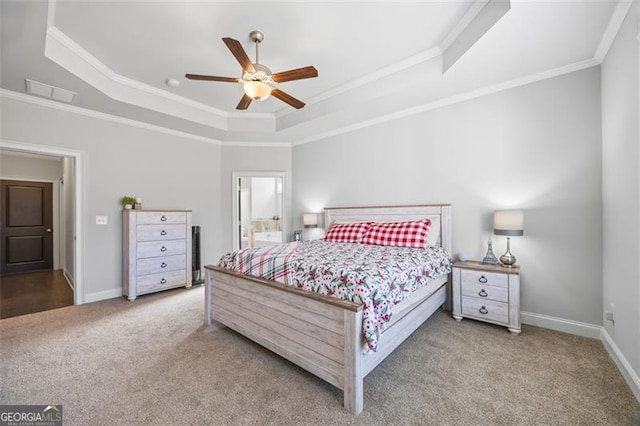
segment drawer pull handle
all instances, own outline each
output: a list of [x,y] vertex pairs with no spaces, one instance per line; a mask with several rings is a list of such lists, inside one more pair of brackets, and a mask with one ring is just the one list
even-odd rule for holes
[[487,278],[483,275],[477,280],[481,283],[486,283],[488,282]]
[[165,230],[162,230],[160,233],[160,235],[164,236],[168,234],[167,233]]
[[164,222],[167,220],[166,216],[162,215],[164,216],[161,216],[160,220]]
[[166,268],[168,265],[164,262],[162,262],[161,267],[162,268]]
[[487,308],[483,305],[479,310],[480,313],[484,315],[488,313],[488,312]]
[[484,290],[486,289],[481,289],[479,293],[477,294],[481,297],[487,297],[488,295],[488,293]]
[[165,278],[162,278],[160,282],[160,284],[165,284],[167,282]]
[[162,252],[168,251],[166,250],[168,249],[164,246],[162,246],[160,250]]

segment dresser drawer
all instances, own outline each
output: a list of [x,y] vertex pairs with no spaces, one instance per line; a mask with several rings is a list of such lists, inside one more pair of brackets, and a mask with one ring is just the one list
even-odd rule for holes
[[502,302],[508,302],[508,288],[497,287],[471,282],[463,282],[461,291],[463,297],[473,297],[486,300],[490,300]]
[[182,239],[180,240],[154,241],[146,242],[141,242],[137,244],[137,259],[165,256],[169,256],[181,254],[186,254],[186,239]]
[[491,272],[462,269],[461,272],[461,281],[463,288],[468,283],[470,283],[498,287],[508,289],[508,278],[507,274],[495,273]]
[[141,276],[137,278],[137,293],[140,294],[164,290],[165,289],[171,288],[186,284],[186,269],[166,272]]
[[159,241],[177,239],[182,239],[186,238],[186,226],[183,224],[172,224],[168,225],[142,225],[137,227],[137,241]]
[[509,320],[508,304],[503,302],[499,302],[488,300],[483,300],[473,297],[462,297],[462,314],[465,316],[508,324]]
[[142,211],[137,213],[137,221],[138,225],[167,224],[185,224],[187,221],[187,214],[184,212],[146,212]]
[[150,274],[160,273],[184,269],[186,264],[186,255],[174,255],[176,256],[157,257],[137,260],[137,274],[138,276]]

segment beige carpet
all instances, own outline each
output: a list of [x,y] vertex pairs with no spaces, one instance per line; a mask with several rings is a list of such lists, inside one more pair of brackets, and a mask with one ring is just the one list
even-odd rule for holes
[[503,328],[467,320],[457,323],[447,313],[438,312],[365,379],[364,413],[356,418],[343,410],[341,391],[222,326],[203,327],[203,289],[182,289],[142,297],[133,302],[117,299],[0,320],[1,346],[0,404],[63,404],[65,425],[178,424],[448,424],[452,425],[573,424],[640,425],[640,406],[599,341],[526,326],[521,336],[512,336]]

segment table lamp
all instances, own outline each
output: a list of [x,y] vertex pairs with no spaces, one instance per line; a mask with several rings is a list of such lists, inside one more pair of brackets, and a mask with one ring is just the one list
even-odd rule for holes
[[503,210],[494,212],[494,234],[508,237],[507,238],[507,252],[500,257],[500,262],[507,267],[513,266],[516,262],[516,258],[510,251],[510,237],[515,236],[523,236],[524,230],[523,231],[524,219],[523,211],[519,210]]

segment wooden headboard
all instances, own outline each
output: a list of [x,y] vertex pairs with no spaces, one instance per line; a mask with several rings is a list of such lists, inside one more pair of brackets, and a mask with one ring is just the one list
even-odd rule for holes
[[417,220],[428,218],[432,221],[432,227],[430,232],[439,232],[438,243],[451,254],[451,208],[450,204],[433,204],[429,205],[395,206],[363,207],[325,208],[324,215],[324,223],[327,230],[335,220],[352,222],[365,221],[390,222],[395,221]]

